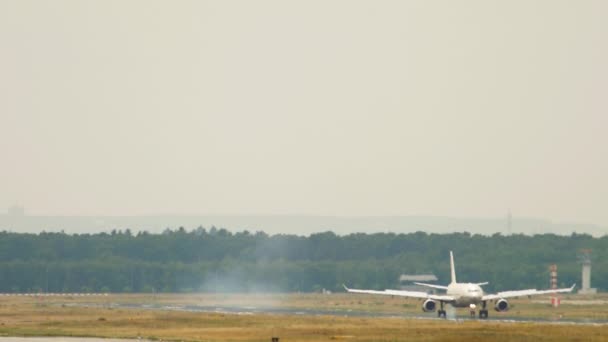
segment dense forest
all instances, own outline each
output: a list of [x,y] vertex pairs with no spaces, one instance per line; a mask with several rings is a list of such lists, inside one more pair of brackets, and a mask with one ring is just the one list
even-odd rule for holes
[[223,229],[200,227],[192,231],[168,230],[161,234],[142,232],[135,234],[128,230],[94,234],[75,234],[55,233],[25,234],[0,231],[0,292],[74,292],[78,291],[127,292],[254,291],[317,291],[321,289],[340,290],[342,282],[350,286],[381,289],[399,287],[398,278],[400,274],[434,273],[444,285],[449,282],[449,251],[454,250],[458,280],[475,282],[490,281],[487,290],[495,290],[548,287],[549,277],[548,266],[555,262],[558,266],[558,278],[560,285],[580,284],[580,265],[576,257],[581,249],[593,249],[592,286],[608,290],[608,236],[597,238],[582,234],[563,236],[550,234],[538,235],[473,235],[468,233],[432,234],[421,232],[406,234],[389,233],[337,235],[327,232],[304,236],[241,232],[233,233]]

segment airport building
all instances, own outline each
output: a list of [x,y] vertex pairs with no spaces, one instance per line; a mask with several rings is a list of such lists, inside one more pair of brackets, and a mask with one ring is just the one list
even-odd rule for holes
[[584,249],[580,251],[579,258],[580,262],[582,265],[582,273],[581,278],[582,276],[581,289],[577,292],[580,294],[597,294],[597,289],[591,287],[591,249]]

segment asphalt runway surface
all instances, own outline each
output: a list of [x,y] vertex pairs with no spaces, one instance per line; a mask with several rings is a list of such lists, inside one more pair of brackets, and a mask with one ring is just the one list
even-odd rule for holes
[[[167,311],[199,312],[204,313],[218,313],[240,315],[267,314],[281,315],[322,316],[361,317],[377,318],[384,317],[412,319],[445,320],[436,316],[436,313],[422,314],[415,314],[405,313],[401,314],[381,313],[377,313],[365,311],[343,310],[322,310],[280,307],[229,306],[181,305],[141,304],[123,303],[93,304],[79,303],[64,304],[68,306],[91,307],[102,307]],[[527,322],[548,324],[599,325],[608,325],[608,321],[590,320],[575,320],[543,318],[529,318],[511,317],[501,314],[501,317],[492,316],[490,312],[490,317],[479,321],[512,323],[519,322]],[[472,318],[468,316],[468,310],[455,311],[462,315],[450,315],[450,309],[447,309],[448,313],[447,321],[455,321],[480,320],[477,318]]]

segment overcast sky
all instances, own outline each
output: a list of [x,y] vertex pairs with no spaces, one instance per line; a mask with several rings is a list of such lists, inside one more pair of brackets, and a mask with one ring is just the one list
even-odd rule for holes
[[0,208],[21,203],[30,214],[54,215],[229,214],[398,215],[504,216],[509,209],[516,215],[608,225],[608,1],[191,1],[0,1]]

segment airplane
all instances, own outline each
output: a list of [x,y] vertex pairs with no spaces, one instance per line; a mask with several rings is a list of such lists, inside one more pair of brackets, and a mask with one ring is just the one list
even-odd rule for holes
[[446,312],[444,309],[444,304],[448,304],[454,307],[469,307],[473,312],[478,304],[482,305],[479,311],[479,318],[482,319],[488,318],[487,302],[492,300],[495,304],[494,307],[496,311],[503,312],[509,310],[509,304],[507,300],[509,298],[571,292],[575,288],[576,284],[569,288],[542,290],[531,289],[499,292],[495,294],[484,294],[481,286],[489,284],[488,282],[478,283],[458,283],[456,279],[453,254],[450,250],[451,283],[446,286],[414,282],[421,286],[447,291],[444,295],[438,295],[420,291],[413,291],[393,290],[389,289],[381,291],[371,290],[351,289],[343,285],[346,291],[352,293],[385,295],[406,297],[411,298],[424,299],[422,306],[423,312],[434,312],[437,308],[437,301],[440,305],[440,309],[437,311],[440,318],[446,318]]

